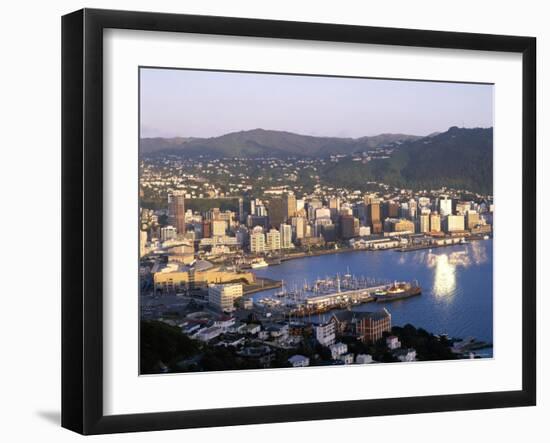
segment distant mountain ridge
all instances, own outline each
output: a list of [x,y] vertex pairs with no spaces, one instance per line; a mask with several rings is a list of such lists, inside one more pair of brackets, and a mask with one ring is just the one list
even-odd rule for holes
[[140,143],[140,154],[167,153],[182,154],[190,156],[207,155],[218,157],[282,157],[297,156],[301,157],[322,156],[333,154],[349,154],[386,145],[391,143],[418,140],[421,136],[402,134],[383,134],[356,138],[322,137],[296,134],[291,132],[259,129],[235,132],[216,137],[208,138],[141,138]]

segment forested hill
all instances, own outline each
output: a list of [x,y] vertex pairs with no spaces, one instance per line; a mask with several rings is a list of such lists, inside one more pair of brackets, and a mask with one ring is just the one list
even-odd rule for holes
[[366,180],[377,181],[392,185],[414,189],[435,189],[445,186],[482,193],[493,194],[493,128],[465,128],[451,127],[448,131],[417,140],[403,142],[389,159],[374,160],[365,164],[348,160],[327,166],[322,173],[335,185],[340,186],[358,186]]

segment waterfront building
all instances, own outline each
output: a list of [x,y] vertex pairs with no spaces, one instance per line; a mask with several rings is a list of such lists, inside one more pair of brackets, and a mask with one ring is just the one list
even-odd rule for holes
[[315,337],[320,344],[324,346],[330,346],[335,343],[336,335],[336,326],[334,322],[330,321],[327,323],[319,324],[314,327]]
[[305,367],[309,366],[310,362],[309,358],[299,354],[291,356],[288,360],[288,362],[294,367]]
[[399,219],[389,218],[385,220],[384,227],[384,231],[389,232],[410,232],[415,233],[415,224],[410,220],[403,218]]
[[280,238],[281,248],[284,249],[289,249],[293,247],[292,238],[292,226],[288,224],[281,224],[279,230],[280,234]]
[[433,232],[440,232],[441,230],[441,220],[440,215],[436,212],[432,212],[430,215],[430,231]]
[[220,311],[225,312],[230,312],[234,310],[234,304],[235,300],[243,295],[243,291],[242,284],[238,283],[232,284],[211,284],[208,288],[208,301],[211,306]]
[[383,311],[366,313],[367,315],[363,316],[357,323],[356,328],[357,335],[364,343],[373,343],[383,337],[384,332],[391,332],[391,314],[384,307]]
[[227,222],[226,220],[218,219],[213,219],[211,223],[212,229],[212,235],[215,236],[223,236],[226,234],[227,228]]
[[271,229],[267,232],[266,237],[266,243],[265,247],[266,251],[279,251],[281,248],[281,236],[278,230],[274,229]]
[[419,231],[422,233],[426,233],[430,231],[430,209],[426,208],[422,208],[421,211],[419,222]]
[[176,233],[176,228],[173,226],[170,225],[163,227],[160,229],[160,233],[161,241],[164,242],[168,240],[176,238],[177,232]]
[[169,223],[176,228],[177,233],[181,234],[185,233],[186,229],[185,212],[185,198],[184,194],[180,193],[175,193],[169,196]]
[[468,210],[466,213],[466,225],[467,229],[471,229],[470,230],[480,224],[480,220],[479,213],[476,211],[472,210]]
[[285,202],[281,197],[272,198],[269,202],[268,211],[269,223],[270,227],[274,228],[278,226],[286,221],[285,206]]
[[444,217],[445,217],[452,214],[452,200],[446,195],[441,195],[439,198],[439,212],[443,218]]
[[266,241],[262,226],[254,227],[250,236],[250,251],[253,253],[264,253],[266,249]]
[[359,229],[359,236],[361,237],[370,236],[371,234],[371,228],[367,226],[361,226]]
[[192,260],[186,264],[172,262],[161,269],[156,266],[152,270],[155,292],[159,291],[168,293],[198,287],[206,287],[210,284],[218,284],[231,283],[237,281],[241,281],[247,284],[253,284],[255,280],[255,275],[251,272],[240,272],[220,266],[216,267],[209,262],[201,260]]
[[462,215],[448,215],[445,219],[445,231],[449,233],[457,231],[464,231],[464,216]]

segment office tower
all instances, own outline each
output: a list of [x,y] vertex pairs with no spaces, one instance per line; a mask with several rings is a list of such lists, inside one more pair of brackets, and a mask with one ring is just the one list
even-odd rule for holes
[[440,215],[436,212],[434,212],[430,214],[430,231],[433,232],[440,232],[441,230],[441,220]]
[[439,212],[442,218],[452,214],[452,201],[449,197],[445,195],[441,195],[439,198]]
[[387,218],[385,222],[384,230],[388,232],[400,232],[415,233],[415,223],[407,219],[401,218],[402,219]]
[[266,248],[265,236],[263,232],[263,228],[256,226],[252,231],[250,235],[250,251],[253,253],[261,253],[265,252]]
[[292,240],[292,226],[288,224],[281,224],[280,226],[281,242],[281,248],[284,249],[288,249],[293,247]]
[[465,219],[463,215],[448,215],[445,219],[445,231],[451,233],[451,232],[462,231],[464,230],[464,219]]
[[269,202],[268,209],[269,225],[272,227],[277,227],[285,221],[285,203],[283,199],[278,197],[270,200]]
[[266,237],[266,250],[269,251],[277,251],[281,249],[281,236],[278,230],[272,228],[267,232]]
[[306,219],[303,217],[292,217],[291,220],[291,224],[294,234],[294,238],[296,239],[300,239],[304,238],[305,234]]
[[387,218],[397,218],[399,215],[399,211],[400,207],[399,203],[392,201],[387,201],[383,203],[382,208],[382,218],[383,220]]
[[285,197],[284,203],[285,221],[296,215],[297,207],[296,197],[293,193],[288,193]]
[[419,230],[421,233],[425,233],[430,231],[430,213],[431,211],[427,208],[423,207],[421,211],[419,223]]
[[170,224],[174,226],[178,234],[184,234],[186,230],[185,213],[185,199],[184,194],[180,193],[174,193],[169,198],[169,216]]
[[326,208],[321,208],[315,209],[315,216],[314,214],[315,219],[326,218],[331,218],[331,214],[330,209],[325,207]]
[[367,224],[371,227],[371,231],[373,234],[382,233],[382,226],[380,214],[380,203],[377,201],[371,201],[371,203],[367,205]]
[[354,237],[358,235],[359,227],[359,220],[351,215],[343,215],[340,219],[340,223],[341,237],[344,239],[349,239]]

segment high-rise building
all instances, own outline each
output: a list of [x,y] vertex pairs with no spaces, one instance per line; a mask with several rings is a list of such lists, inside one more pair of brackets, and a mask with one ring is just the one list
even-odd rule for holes
[[367,224],[371,227],[371,231],[373,234],[382,233],[382,226],[380,212],[380,203],[377,201],[371,201],[371,203],[367,205]]
[[261,226],[254,227],[250,236],[250,251],[253,253],[264,253],[266,249],[266,244],[264,232]]
[[440,215],[436,212],[432,212],[430,215],[430,231],[433,232],[440,232],[441,230],[441,220]]
[[468,210],[466,213],[466,225],[467,229],[471,229],[480,224],[480,220],[479,213],[476,211],[472,210]]
[[285,221],[285,202],[282,198],[276,197],[269,201],[268,209],[269,225],[274,228],[277,227]]
[[419,222],[419,231],[422,233],[426,233],[430,231],[430,213],[431,213],[430,209],[424,207],[421,210]]
[[341,237],[344,239],[349,239],[357,236],[358,234],[360,223],[359,225],[359,220],[351,215],[344,215],[340,217],[340,225]]
[[297,206],[296,197],[293,193],[288,193],[285,197],[284,203],[285,215],[285,221],[296,215],[297,210]]
[[445,195],[441,195],[439,198],[439,212],[442,218],[452,214],[452,201],[449,197]]
[[266,245],[265,249],[268,251],[279,251],[281,248],[281,236],[278,230],[272,228],[267,232],[266,237]]
[[293,247],[292,240],[292,226],[288,224],[281,224],[280,227],[280,231],[279,229],[281,240],[281,248],[284,249],[288,249]]
[[315,209],[315,219],[325,218],[329,218],[330,220],[331,214],[330,209],[325,207],[323,208],[321,208]]
[[388,201],[384,203],[383,208],[383,218],[396,218],[399,216],[399,212],[400,206],[398,202],[390,201]]
[[450,233],[453,232],[459,231],[463,231],[465,227],[464,223],[465,219],[463,215],[449,215],[444,219],[445,221],[445,231]]
[[291,220],[291,224],[293,231],[295,240],[296,239],[300,239],[304,238],[305,234],[305,229],[307,222],[306,218],[304,217],[292,217]]
[[184,194],[180,193],[175,193],[169,196],[169,220],[170,224],[174,226],[178,234],[183,234],[186,232],[185,211],[185,199]]
[[387,232],[406,232],[415,233],[415,224],[410,220],[402,218],[400,219],[389,218],[385,220],[384,230]]

